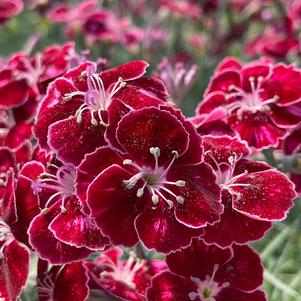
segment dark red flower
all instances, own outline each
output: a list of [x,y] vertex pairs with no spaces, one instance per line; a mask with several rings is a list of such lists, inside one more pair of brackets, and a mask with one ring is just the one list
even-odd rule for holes
[[87,262],[86,264],[90,271],[91,282],[90,287],[94,289],[101,289],[106,291],[111,294],[124,300],[133,301],[139,301],[146,300],[145,295],[146,289],[150,286],[151,280],[153,276],[166,268],[165,260],[146,260],[137,258],[133,252],[130,252],[127,260],[124,261],[120,258],[124,255],[122,249],[116,247],[107,251],[103,252],[100,256],[95,259],[93,263]]
[[295,125],[299,122],[301,117],[298,109],[301,105],[301,91],[299,83],[301,79],[301,71],[293,66],[287,66],[283,64],[272,65],[264,61],[253,62],[243,66],[239,67],[239,62],[233,64],[233,58],[230,58],[231,64],[224,61],[218,68],[205,93],[205,98],[200,104],[197,110],[197,114],[208,114],[219,106],[227,111],[226,123],[239,134],[242,139],[247,141],[249,145],[257,149],[261,149],[277,145],[280,138],[287,134],[287,128]]
[[32,183],[33,194],[39,194],[39,206],[44,209],[32,219],[28,232],[30,244],[39,254],[42,259],[45,259],[54,264],[62,264],[80,260],[84,258],[95,250],[103,249],[109,242],[108,238],[104,237],[91,218],[82,212],[80,203],[75,193],[74,183],[75,177],[75,168],[71,165],[64,165],[60,166],[54,165],[51,160],[48,168],[40,174],[38,178]]
[[204,136],[203,143],[205,154],[205,161],[211,165],[217,178],[217,183],[223,191],[223,202],[225,209],[219,222],[208,226],[204,229],[205,233],[202,239],[208,243],[214,243],[222,247],[230,246],[232,243],[243,244],[255,240],[260,239],[271,226],[271,221],[280,220],[284,219],[288,211],[293,204],[293,200],[295,196],[294,187],[285,175],[274,169],[264,163],[251,161],[243,158],[249,154],[249,150],[245,143],[241,142],[238,138],[231,138],[227,136],[220,137]]
[[214,246],[208,246],[197,240],[193,240],[191,246],[171,254],[167,256],[167,264],[170,270],[161,273],[153,278],[152,285],[147,292],[147,300],[152,301],[209,301],[213,300],[220,301],[266,301],[265,294],[257,288],[263,283],[263,269],[259,257],[252,249],[247,246],[233,246],[233,248],[221,249]]
[[126,246],[133,246],[140,239],[147,248],[167,253],[182,246],[189,245],[192,237],[202,235],[202,227],[214,223],[218,220],[223,208],[220,202],[220,191],[215,182],[215,178],[210,167],[202,161],[202,151],[200,138],[191,123],[185,120],[179,111],[164,106],[160,109],[153,107],[132,111],[123,117],[119,123],[116,136],[121,148],[115,150],[109,147],[100,148],[86,157],[78,168],[77,179],[77,190],[83,202],[87,202],[91,215],[105,235],[109,236],[113,244],[122,244]]
[[79,164],[83,158],[85,154],[94,151],[97,147],[105,145],[104,134],[107,127],[106,135],[115,136],[115,132],[120,116],[124,115],[131,108],[140,108],[144,106],[156,105],[163,102],[162,98],[166,95],[164,87],[160,82],[154,79],[141,78],[145,71],[147,64],[142,61],[134,61],[115,68],[101,72],[100,75],[96,74],[96,65],[90,62],[87,62],[72,70],[66,73],[63,78],[58,79],[51,85],[45,98],[41,104],[34,129],[35,134],[41,147],[48,149],[48,143],[62,161],[68,163]]

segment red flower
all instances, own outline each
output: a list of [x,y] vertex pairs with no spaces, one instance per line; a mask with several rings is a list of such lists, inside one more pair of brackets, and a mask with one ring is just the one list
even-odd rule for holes
[[62,266],[54,266],[47,272],[47,263],[39,259],[38,283],[37,288],[39,296],[39,300],[42,301],[56,300],[57,301],[83,301],[87,300],[89,293],[88,280],[89,282],[87,271],[83,263],[73,263]]
[[50,87],[46,96],[41,104],[34,129],[35,134],[41,147],[48,149],[48,143],[55,152],[60,160],[67,163],[79,164],[86,153],[90,153],[98,147],[106,144],[104,134],[114,137],[118,121],[131,108],[140,108],[144,106],[156,105],[163,102],[166,92],[160,81],[149,78],[141,78],[148,64],[142,61],[134,61],[100,73],[100,75],[96,74],[96,65],[91,62],[87,62],[68,72],[61,78],[55,81]]
[[168,107],[157,108],[153,107],[132,111],[124,116],[119,123],[116,135],[121,148],[115,150],[109,147],[103,147],[86,156],[78,169],[77,178],[77,191],[82,201],[87,203],[97,224],[105,235],[109,236],[113,244],[122,244],[126,246],[133,246],[140,239],[147,248],[167,253],[180,247],[189,245],[192,237],[202,235],[202,228],[208,224],[212,224],[218,220],[223,208],[220,202],[220,191],[215,183],[215,179],[209,166],[202,162],[202,151],[200,138],[190,122],[186,121],[180,112]]
[[149,301],[232,301],[236,300],[243,301],[266,301],[265,294],[257,288],[263,283],[263,269],[259,257],[252,249],[247,246],[233,246],[233,248],[221,249],[214,246],[208,246],[198,240],[194,240],[191,246],[171,254],[167,256],[167,264],[170,270],[162,273],[154,277],[151,288],[148,289],[147,296]]
[[280,220],[284,219],[290,207],[292,207],[295,194],[293,185],[284,174],[283,174],[264,163],[251,161],[243,158],[249,154],[249,150],[246,145],[237,138],[205,136],[203,140],[205,155],[205,159],[212,167],[217,179],[217,183],[223,191],[223,202],[225,210],[221,217],[220,221],[211,226],[208,226],[204,229],[205,233],[202,239],[209,244],[214,243],[222,247],[230,246],[232,243],[243,244],[255,240],[260,239],[271,226],[271,221]]
[[23,9],[23,2],[20,0],[1,0],[0,5],[0,25],[2,25],[6,22],[11,18],[20,13]]
[[106,291],[111,294],[124,300],[135,301],[140,301],[145,300],[145,294],[146,290],[150,285],[152,277],[167,267],[164,260],[150,260],[138,259],[133,252],[130,252],[127,261],[122,261],[121,258],[124,252],[120,248],[116,247],[104,252],[100,256],[95,259],[93,263],[87,262],[86,264],[90,271],[91,282],[90,287],[94,289],[101,289]]
[[90,217],[81,212],[80,202],[76,196],[74,187],[75,173],[75,168],[71,165],[67,165],[57,166],[51,161],[48,168],[40,174],[37,180],[32,184],[33,192],[39,195],[39,206],[44,209],[32,219],[28,232],[30,244],[40,256],[40,258],[45,259],[54,264],[62,264],[80,260],[84,258],[94,251],[102,249],[109,244],[109,239],[105,238]]
[[249,145],[257,149],[261,149],[277,145],[280,138],[287,133],[286,128],[293,126],[299,122],[301,117],[299,113],[301,104],[301,91],[299,83],[301,79],[301,71],[295,67],[278,64],[273,66],[263,61],[253,62],[242,67],[239,62],[234,63],[232,57],[222,62],[218,67],[215,75],[212,79],[205,93],[205,98],[200,104],[197,110],[197,114],[209,113],[217,107],[223,107],[227,112],[226,123],[238,133],[242,139],[247,141]]

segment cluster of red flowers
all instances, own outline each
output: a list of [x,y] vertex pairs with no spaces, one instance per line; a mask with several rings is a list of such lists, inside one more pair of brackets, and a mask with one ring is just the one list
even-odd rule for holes
[[[98,70],[99,66],[89,61],[79,62],[72,43],[61,46],[53,46],[32,56],[22,53],[16,54],[7,61],[0,71],[1,137],[0,228],[0,297],[6,301],[16,300],[26,283],[29,271],[30,250],[39,256],[37,287],[40,300],[86,301],[90,291],[103,291],[122,300],[180,301],[267,300],[260,288],[263,280],[263,268],[258,255],[247,244],[262,237],[271,227],[271,222],[284,219],[295,198],[294,184],[282,173],[265,163],[252,160],[252,154],[272,146],[284,148],[287,153],[294,154],[301,150],[297,124],[300,119],[301,91],[300,87],[301,71],[295,67],[258,61],[244,65],[233,58],[226,59],[218,67],[193,118],[187,119],[170,101],[164,83],[157,77],[144,77],[148,64],[143,61],[133,61],[112,69]],[[162,256],[155,259],[133,251],[123,253],[121,247],[153,250],[167,255],[165,260]]]

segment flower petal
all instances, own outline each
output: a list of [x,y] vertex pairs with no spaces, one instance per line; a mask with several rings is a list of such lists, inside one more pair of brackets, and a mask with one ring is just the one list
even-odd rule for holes
[[147,207],[138,217],[135,223],[139,238],[146,248],[150,249],[154,249],[158,252],[169,253],[182,247],[189,246],[193,237],[197,237],[203,235],[203,229],[194,229],[187,227],[179,222],[177,220],[174,215],[173,209],[169,209],[164,203],[155,208],[151,207]]
[[268,170],[266,171],[256,172],[239,177],[234,184],[247,184],[247,186],[233,186],[230,192],[233,197],[233,207],[235,210],[252,218],[269,221],[281,220],[285,218],[288,211],[293,205],[293,200],[296,195],[294,189],[293,183],[283,174],[275,170]]
[[76,117],[72,117],[56,122],[50,126],[49,130],[48,141],[50,146],[54,151],[57,155],[57,157],[65,163],[72,163],[76,165],[80,164],[85,155],[86,154],[94,151],[98,147],[105,145],[104,134],[105,128],[101,125],[94,126],[91,122],[91,118],[90,113],[84,113],[82,116],[82,122],[78,123]]
[[163,162],[166,166],[174,156],[174,150],[180,156],[187,150],[189,141],[189,135],[179,120],[174,116],[168,112],[152,107],[134,111],[132,111],[122,118],[117,129],[117,138],[120,144],[139,165],[147,165],[153,167],[155,162],[154,157],[150,152],[150,147],[159,147],[160,151],[159,162],[160,167]]
[[124,169],[117,165],[112,165],[100,174],[92,183],[89,187],[87,194],[87,203],[91,211],[91,216],[94,218],[97,225],[101,230],[103,234],[108,236],[114,245],[122,244],[126,246],[132,246],[137,243],[138,239],[134,225],[134,221],[136,217],[144,208],[148,195],[146,192],[140,199],[136,195],[136,189],[127,189],[124,185],[123,181],[130,178],[131,174]]
[[234,255],[231,260],[226,263],[217,270],[215,280],[222,283],[228,282],[231,288],[235,288],[244,291],[249,292],[253,291],[260,286],[263,282],[263,267],[259,255],[248,246],[233,246]]
[[[189,297],[189,293],[197,291],[197,286],[190,280],[167,271],[158,275],[153,278],[152,285],[147,291],[147,300],[150,301],[191,301],[191,298]],[[202,301],[198,298],[196,298],[195,301]]]
[[189,247],[170,254],[166,257],[167,264],[169,268],[172,272],[190,279],[191,276],[196,277],[202,280],[206,278],[209,274],[211,277],[215,265],[223,266],[227,262],[233,257],[233,253],[230,248],[224,249],[219,248],[213,245],[207,246],[202,240],[194,239]]
[[216,178],[213,174],[211,167],[205,163],[200,163],[202,164],[191,166],[185,166],[177,165],[173,166],[167,175],[167,180],[175,182],[181,180],[185,182],[185,186],[173,188],[176,194],[184,198],[184,202],[176,204],[175,209],[175,215],[178,221],[189,227],[193,227],[195,228],[202,227],[208,224],[212,224],[219,220],[220,215],[223,211],[223,206],[221,203],[220,187],[216,184]]
[[110,243],[107,237],[103,236],[101,232],[97,227],[92,219],[88,216],[82,213],[80,209],[80,204],[76,196],[65,200],[65,206],[66,212],[62,212],[57,215],[52,221],[49,226],[49,228],[54,234],[56,238],[70,245],[78,247],[85,247],[92,250],[100,250]]
[[250,293],[242,292],[242,291],[230,288],[224,288],[216,297],[216,301],[263,301],[267,301],[267,299],[264,292],[259,290]]
[[42,212],[35,217],[32,221],[29,228],[28,232],[29,236],[29,241],[32,246],[42,259],[48,260],[51,264],[64,264],[76,261],[80,261],[90,255],[92,251],[88,249],[84,248],[78,248],[74,247],[62,242],[56,238],[53,233],[49,230],[49,226],[53,219],[61,212],[60,209],[61,202],[57,202],[45,212]]
[[25,285],[27,281],[29,271],[29,267],[30,255],[27,249],[21,246],[14,240],[12,242],[4,247],[3,253],[4,257],[0,261],[0,296],[1,300],[6,301],[16,301],[18,296],[20,296],[22,289]]

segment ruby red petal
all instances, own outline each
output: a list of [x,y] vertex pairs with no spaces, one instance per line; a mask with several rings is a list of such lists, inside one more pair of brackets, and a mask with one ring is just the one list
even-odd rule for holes
[[190,279],[191,275],[200,279],[205,279],[207,275],[212,275],[213,270],[215,265],[223,266],[227,262],[233,257],[233,253],[230,248],[224,249],[219,248],[213,245],[209,246],[205,244],[200,240],[194,239],[191,246],[173,253],[169,254],[166,259],[168,267],[172,272]]
[[286,134],[285,130],[280,128],[274,124],[269,115],[265,112],[258,112],[254,114],[250,112],[244,112],[242,118],[232,115],[228,120],[229,124],[237,131],[242,139],[247,141],[248,145],[256,148],[257,149],[261,149],[277,145],[280,138]]
[[27,231],[32,220],[40,211],[39,207],[38,196],[33,194],[32,187],[32,181],[24,176],[20,175],[18,179],[16,190],[16,203],[18,219],[12,226],[11,224],[11,230],[17,240],[25,244],[30,247],[28,240],[28,236]]
[[54,151],[59,159],[65,163],[72,163],[76,165],[80,164],[85,155],[86,154],[94,151],[98,147],[105,145],[104,134],[105,128],[101,125],[94,126],[91,122],[91,118],[90,113],[84,113],[82,116],[82,122],[78,123],[76,117],[72,117],[56,122],[50,126],[49,130],[48,141],[50,146]]
[[147,207],[138,217],[135,223],[139,238],[147,249],[154,249],[158,252],[169,253],[182,247],[189,246],[193,237],[197,237],[203,235],[203,229],[194,229],[187,227],[176,220],[173,210],[168,208],[165,204],[162,204],[155,208]]
[[255,220],[244,215],[232,209],[232,205],[231,198],[224,201],[225,210],[221,217],[220,221],[211,226],[207,226],[204,230],[204,234],[202,238],[206,243],[211,244],[215,244],[223,248],[231,246],[233,243],[240,244],[245,244],[251,241],[257,240],[263,237],[266,231],[267,231],[271,228],[272,224],[269,222]]
[[287,66],[283,64],[277,64],[273,69],[272,75],[269,80],[265,83],[264,87],[267,98],[273,98],[275,95],[279,97],[278,105],[282,106],[286,106],[300,101],[301,99],[301,89],[300,85],[301,77],[301,71],[295,67],[291,65]]
[[14,239],[11,243],[4,247],[3,255],[4,255],[3,259],[0,259],[0,296],[1,300],[6,301],[16,301],[27,281],[29,271],[29,267],[30,255],[26,248],[20,246]]
[[229,88],[233,85],[236,87],[241,87],[242,83],[241,82],[241,78],[239,72],[234,70],[227,69],[217,73],[214,77],[211,78],[208,88],[206,90],[204,95],[206,96],[210,93],[216,91],[225,92],[225,93],[229,92]]
[[223,211],[223,206],[221,203],[220,187],[216,184],[216,178],[213,174],[211,167],[205,163],[193,166],[184,166],[178,165],[171,168],[167,175],[167,179],[174,182],[178,180],[185,181],[185,186],[180,188],[171,189],[176,192],[176,195],[182,196],[184,200],[183,204],[178,203],[175,207],[175,215],[178,221],[189,227],[193,227],[195,228],[202,227],[208,224],[212,224],[219,220],[220,215]]
[[4,187],[0,184],[0,198],[1,202],[0,211],[0,220],[3,219],[8,225],[13,224],[18,219],[16,210],[15,197],[15,176],[13,171],[11,167],[7,172],[6,175],[6,184]]
[[228,282],[231,288],[235,288],[244,291],[253,291],[260,286],[263,282],[263,267],[259,255],[248,246],[237,246],[233,246],[234,255],[232,259],[225,264],[219,268],[216,274],[216,281],[222,283]]
[[49,230],[49,226],[52,221],[60,212],[60,202],[57,202],[56,204],[49,208],[46,213],[41,213],[34,218],[31,223],[28,231],[29,237],[29,241],[32,246],[42,259],[48,260],[51,264],[64,264],[76,261],[80,261],[90,255],[92,251],[85,248],[77,248],[64,243],[59,240],[55,238],[54,234]]
[[233,208],[239,212],[252,218],[269,221],[281,220],[285,218],[289,209],[293,206],[293,200],[296,195],[294,189],[293,183],[288,180],[287,176],[275,170],[264,171],[248,174],[239,178],[235,183],[246,184],[250,186],[233,186],[231,190],[233,199]]
[[205,160],[214,168],[216,168],[215,163],[212,159],[212,157],[219,163],[226,162],[224,163],[229,163],[229,158],[236,155],[236,158],[244,157],[248,155],[250,151],[246,143],[240,140],[239,138],[235,137],[223,136],[219,137],[211,136],[202,137],[205,155]]
[[35,124],[33,128],[34,135],[38,140],[39,145],[43,148],[48,148],[47,139],[48,130],[49,126],[55,122],[69,117],[70,116],[74,115],[77,110],[83,102],[74,96],[71,101],[67,102],[63,99],[64,95],[68,93],[73,92],[77,90],[75,86],[69,81],[63,78],[59,78],[51,84],[45,97],[42,101],[37,115]]
[[101,232],[97,227],[92,219],[88,216],[82,213],[80,209],[80,204],[77,198],[73,197],[65,200],[65,204],[66,212],[62,212],[57,215],[53,220],[49,226],[49,229],[52,230],[56,238],[70,245],[78,247],[85,247],[92,250],[100,250],[109,244],[109,239],[103,236]]
[[212,112],[215,109],[222,106],[227,104],[226,95],[224,92],[218,91],[217,92],[213,92],[207,95],[206,96],[199,104],[196,109],[196,113],[197,115],[206,113],[208,114]]
[[86,155],[85,158],[78,167],[77,171],[76,182],[76,188],[77,194],[82,203],[85,204],[87,196],[87,190],[89,186],[96,177],[104,170],[110,166],[114,164],[122,165],[123,160],[121,156],[114,151],[114,150],[110,148],[105,146],[106,147],[101,147],[97,149],[92,153]]
[[83,301],[87,300],[89,292],[88,283],[89,279],[85,268],[82,263],[72,263],[65,266],[63,270],[58,274],[56,278],[55,283],[53,294],[53,299],[59,301]]
[[134,111],[132,111],[122,118],[117,129],[117,138],[120,144],[139,165],[147,165],[153,167],[155,162],[154,157],[150,152],[150,147],[159,147],[160,151],[159,161],[159,165],[168,164],[174,156],[174,151],[181,155],[188,149],[189,137],[187,132],[179,120],[167,111],[163,111],[153,107]]
[[221,61],[218,65],[216,69],[216,72],[221,71],[227,69],[229,69],[240,70],[242,66],[241,62],[236,58],[234,57],[227,57]]
[[100,73],[101,78],[106,88],[107,87],[108,87],[112,84],[117,81],[120,76],[124,81],[128,81],[136,79],[142,76],[146,71],[146,68],[150,65],[144,61],[140,61],[136,60],[138,61],[132,61],[116,67],[108,70],[106,70]]
[[[189,293],[197,291],[197,286],[190,280],[185,278],[166,271],[153,278],[152,285],[147,291],[147,300],[150,301],[191,301],[191,298],[189,297]],[[198,298],[196,298],[195,301],[202,301]]]
[[140,199],[136,195],[136,189],[126,189],[123,182],[131,177],[132,175],[118,165],[112,165],[98,176],[89,187],[87,195],[87,203],[91,211],[91,216],[95,218],[96,223],[104,234],[108,236],[114,245],[122,244],[126,246],[132,246],[137,243],[138,239],[134,225],[134,221],[136,217],[144,208],[148,194],[146,192]]
[[230,288],[224,288],[216,297],[216,301],[263,301],[267,301],[267,299],[265,293],[261,291],[257,290],[253,292],[249,293],[243,292],[242,291]]
[[13,128],[11,128],[5,140],[5,145],[6,145],[12,148],[16,148],[20,146],[26,139],[31,139],[32,137],[32,124],[21,123],[17,123]]
[[[19,106],[23,104],[27,101],[28,97],[28,86],[26,80],[21,80],[19,81],[12,81],[5,85],[1,86],[0,85],[0,109],[5,109],[5,110],[14,108]],[[1,85],[1,81],[0,84]]]

